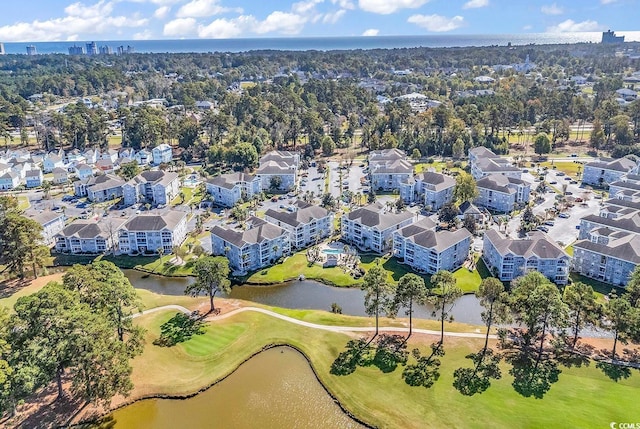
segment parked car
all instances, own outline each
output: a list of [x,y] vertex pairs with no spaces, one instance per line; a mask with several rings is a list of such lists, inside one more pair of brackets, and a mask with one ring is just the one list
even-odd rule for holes
[[549,231],[547,227],[543,226],[538,226],[536,229],[540,231],[542,231],[546,233]]
[[556,175],[559,176],[565,176],[565,173],[563,172],[557,172]]
[[553,226],[556,224],[552,221],[546,221],[545,220],[544,225],[549,226]]
[[550,181],[552,182],[548,182],[553,185],[553,184],[557,184],[557,181]]
[[566,219],[570,217],[571,216],[567,213],[561,213],[557,216],[560,218]]
[[574,153],[569,156],[574,158],[579,156],[575,153]]
[[571,179],[570,184],[576,184],[579,183],[575,180],[572,180]]
[[580,225],[577,225],[576,224],[575,229],[579,230],[580,229]]
[[565,177],[564,180],[569,180],[567,181],[573,180],[569,177]]

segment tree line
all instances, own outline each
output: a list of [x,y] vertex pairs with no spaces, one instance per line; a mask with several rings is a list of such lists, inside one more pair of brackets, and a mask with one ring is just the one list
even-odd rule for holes
[[[464,395],[472,395],[486,391],[494,380],[501,378],[504,366],[501,362],[508,364],[514,390],[525,397],[542,398],[561,374],[560,365],[569,366],[588,364],[593,358],[597,367],[614,380],[630,377],[631,365],[640,361],[634,349],[619,350],[620,344],[640,344],[640,270],[636,268],[622,296],[611,293],[603,303],[590,285],[578,282],[559,288],[538,272],[532,271],[512,282],[508,292],[502,282],[492,277],[483,279],[476,294],[483,308],[482,318],[486,328],[483,349],[466,356],[473,366],[459,368],[454,371],[454,387]],[[331,366],[331,373],[338,375],[350,375],[360,366],[376,366],[383,372],[393,372],[399,366],[403,366],[402,377],[408,385],[430,388],[440,377],[441,359],[444,355],[445,322],[453,320],[451,311],[462,292],[456,285],[456,278],[449,271],[440,271],[431,276],[428,287],[422,277],[410,273],[403,276],[395,287],[387,280],[383,267],[375,266],[364,276],[362,288],[365,292],[365,312],[376,319],[374,337],[350,340]],[[425,354],[415,347],[409,354],[408,341],[413,332],[414,305],[430,303],[441,328],[439,340],[431,345],[431,353]],[[395,317],[402,308],[409,319],[408,336],[379,334],[378,316]],[[579,342],[582,329],[596,327],[607,332],[614,338],[611,350],[598,350],[587,343]],[[497,350],[489,347],[490,333],[497,327]]]

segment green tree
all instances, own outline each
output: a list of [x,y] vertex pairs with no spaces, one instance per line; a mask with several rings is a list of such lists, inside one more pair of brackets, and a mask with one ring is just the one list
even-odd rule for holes
[[483,351],[487,351],[489,335],[492,325],[496,322],[500,323],[507,320],[508,312],[507,304],[508,300],[503,283],[498,279],[493,277],[489,277],[482,280],[476,293],[484,310],[481,315],[483,321],[486,327],[485,344],[484,342]]
[[575,348],[578,341],[579,333],[581,329],[588,325],[595,325],[599,319],[601,309],[596,296],[591,286],[581,282],[577,282],[566,286],[563,295],[563,300],[568,307],[569,315],[569,321],[570,327],[573,332],[572,348]]
[[334,151],[336,146],[334,140],[329,135],[323,137],[321,144],[322,151],[325,156],[330,156]]
[[551,143],[549,137],[546,133],[540,133],[535,137],[534,144],[534,150],[537,155],[547,154],[551,152]]
[[408,339],[412,334],[412,326],[413,304],[424,304],[427,298],[428,292],[424,279],[412,273],[408,273],[400,278],[393,297],[389,313],[390,317],[395,317],[401,307],[406,307],[406,313],[409,317],[409,330]]
[[521,219],[521,223],[520,227],[522,231],[528,232],[536,228],[537,224],[537,219],[533,212],[532,207],[528,205],[523,212]]
[[121,164],[120,168],[118,171],[118,176],[119,174],[126,182],[139,174],[141,170],[137,162],[135,161],[125,163]]
[[282,184],[282,177],[280,176],[275,175],[270,177],[269,188],[273,191],[279,190]]
[[52,183],[50,181],[44,180],[43,181],[41,187],[41,188],[43,192],[43,199],[48,199],[52,187]]
[[449,227],[453,226],[456,224],[458,212],[458,207],[452,202],[448,202],[439,209],[438,214],[438,221],[442,223],[447,223]]
[[596,118],[593,123],[591,132],[590,137],[590,143],[592,147],[596,150],[598,150],[604,146],[605,140],[605,135],[602,126],[602,122]]
[[387,312],[389,307],[390,301],[391,286],[387,281],[387,273],[381,266],[375,265],[365,274],[361,288],[365,293],[364,299],[365,313],[370,316],[375,316],[375,324],[376,328],[374,338],[379,334],[379,314]]
[[454,158],[459,159],[463,157],[465,152],[464,151],[465,145],[464,141],[460,138],[456,139],[452,146],[452,154]]
[[616,353],[617,343],[627,344],[637,328],[636,324],[640,323],[638,310],[633,308],[628,300],[623,297],[617,297],[614,293],[604,305],[603,310],[603,317],[601,324],[604,328],[614,333],[614,340],[611,355],[611,359],[616,360]]
[[228,277],[230,272],[228,258],[221,256],[206,256],[198,259],[194,265],[193,272],[196,278],[195,282],[187,286],[184,293],[196,296],[203,292],[208,294],[210,301],[210,312],[215,312],[214,301],[214,296],[219,292],[229,293],[231,289],[231,284]]
[[444,326],[445,320],[453,321],[453,317],[451,311],[457,299],[462,296],[462,290],[457,287],[457,281],[451,272],[444,270],[440,270],[430,277],[431,285],[433,292],[428,299],[430,303],[434,306],[433,316],[439,316],[441,327],[440,345],[444,343]]
[[477,230],[477,223],[474,216],[468,214],[464,216],[463,223],[463,227],[467,229],[471,234],[475,234]]
[[509,307],[514,316],[515,321],[526,329],[523,335],[523,351],[526,356],[529,352],[531,346],[535,341],[539,341],[538,357],[541,356],[547,333],[552,328],[562,329],[566,326],[567,314],[567,308],[557,287],[551,283],[544,275],[536,271],[530,271],[525,275],[518,278],[512,282],[512,289]]
[[244,142],[234,145],[227,153],[227,159],[229,163],[238,168],[244,169],[246,168],[251,169],[255,167],[258,163],[259,156],[254,144]]
[[468,201],[472,201],[478,197],[479,193],[477,188],[475,179],[469,174],[465,172],[461,172],[456,178],[456,184],[454,190],[454,198],[458,203],[462,203]]

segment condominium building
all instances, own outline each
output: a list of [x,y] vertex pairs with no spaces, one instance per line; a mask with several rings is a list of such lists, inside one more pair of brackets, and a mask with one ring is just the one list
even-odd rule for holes
[[407,211],[396,213],[386,210],[385,206],[380,203],[376,202],[343,215],[341,219],[341,228],[343,240],[365,251],[369,250],[379,254],[389,251],[392,247],[392,236],[395,231],[412,223],[415,219],[415,215]]
[[471,169],[471,173],[474,179],[478,180],[486,176],[495,174],[520,179],[522,172],[519,168],[513,166],[509,160],[500,157],[485,147],[480,146],[469,150],[469,161]]
[[168,204],[180,193],[178,173],[158,170],[149,170],[142,172],[127,182],[122,186],[123,192],[123,202],[126,207],[138,203],[143,202],[155,205]]
[[174,246],[180,246],[186,238],[187,230],[187,214],[183,212],[172,210],[161,215],[153,214],[143,214],[135,216],[126,222],[118,231],[119,253],[157,253],[160,247],[166,255],[172,252]]
[[262,190],[272,190],[274,182],[273,178],[278,176],[280,183],[276,190],[283,191],[288,191],[293,189],[296,185],[298,171],[300,158],[298,153],[286,151],[271,151],[260,158],[259,167],[256,172],[256,176],[260,178],[261,182]]
[[123,196],[123,185],[126,183],[118,177],[109,174],[105,174],[76,182],[74,186],[75,195],[81,197],[86,196],[89,201],[96,202],[102,202],[118,198]]
[[158,165],[164,163],[170,163],[173,159],[172,148],[168,144],[164,143],[157,146],[152,149],[152,157],[154,165]]
[[47,210],[28,216],[40,224],[43,228],[42,235],[43,242],[47,245],[51,245],[55,243],[55,236],[65,228],[65,217],[64,213]]
[[226,256],[229,260],[230,265],[237,273],[245,273],[263,268],[273,264],[281,257],[290,253],[289,233],[284,229],[259,218],[251,216],[244,224],[245,229],[241,230],[226,227],[216,226],[211,230],[212,248],[213,254]]
[[626,173],[637,173],[637,167],[635,162],[628,158],[612,159],[603,158],[603,159],[585,164],[582,179],[582,183],[597,186],[604,187],[621,179]]
[[452,201],[455,187],[457,181],[452,177],[444,174],[433,172],[424,172],[415,177],[416,182],[415,189],[417,194],[422,197],[419,199],[424,203],[425,207],[429,207],[433,211],[437,211],[444,205]]
[[464,228],[453,231],[436,231],[436,224],[428,217],[415,223],[393,232],[393,255],[416,271],[422,273],[433,274],[441,270],[454,271],[463,265],[469,254],[472,235]]
[[474,202],[478,206],[484,207],[490,210],[503,213],[510,213],[519,205],[525,204],[529,201],[530,185],[528,182],[513,177],[495,174],[484,177],[477,181],[478,196]]
[[280,211],[272,209],[267,210],[265,214],[265,220],[286,230],[289,234],[289,240],[293,249],[302,249],[314,244],[323,239],[332,235],[334,229],[333,222],[334,217],[333,213],[319,206],[310,204],[298,199],[294,204],[289,206],[284,210]]
[[96,254],[109,252],[115,250],[118,244],[118,230],[125,221],[120,219],[107,218],[96,221],[91,219],[87,220],[81,219],[75,221],[67,226],[61,231],[54,235],[55,243],[55,250],[60,253],[85,254]]
[[210,194],[215,204],[224,207],[232,207],[238,203],[241,199],[247,200],[262,192],[261,183],[259,176],[242,173],[228,173],[208,179],[205,184],[208,194]]
[[376,190],[387,191],[398,190],[401,188],[401,184],[406,183],[412,179],[413,175],[413,165],[406,159],[406,155],[403,151],[396,149],[372,151],[369,156],[369,171],[372,189]]
[[484,235],[482,257],[488,268],[502,281],[511,281],[525,274],[529,271],[538,271],[557,284],[567,284],[571,257],[555,242],[541,231],[530,232],[528,239],[511,239],[502,237],[499,232],[489,228]]

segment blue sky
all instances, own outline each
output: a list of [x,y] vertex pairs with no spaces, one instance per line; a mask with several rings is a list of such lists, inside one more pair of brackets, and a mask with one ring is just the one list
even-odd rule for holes
[[3,2],[0,20],[0,42],[45,41],[210,38],[390,35],[537,33],[550,32],[599,31],[608,29],[632,31],[639,30],[640,0],[556,0],[542,1],[512,0],[220,0],[43,0],[20,1],[8,0]]

